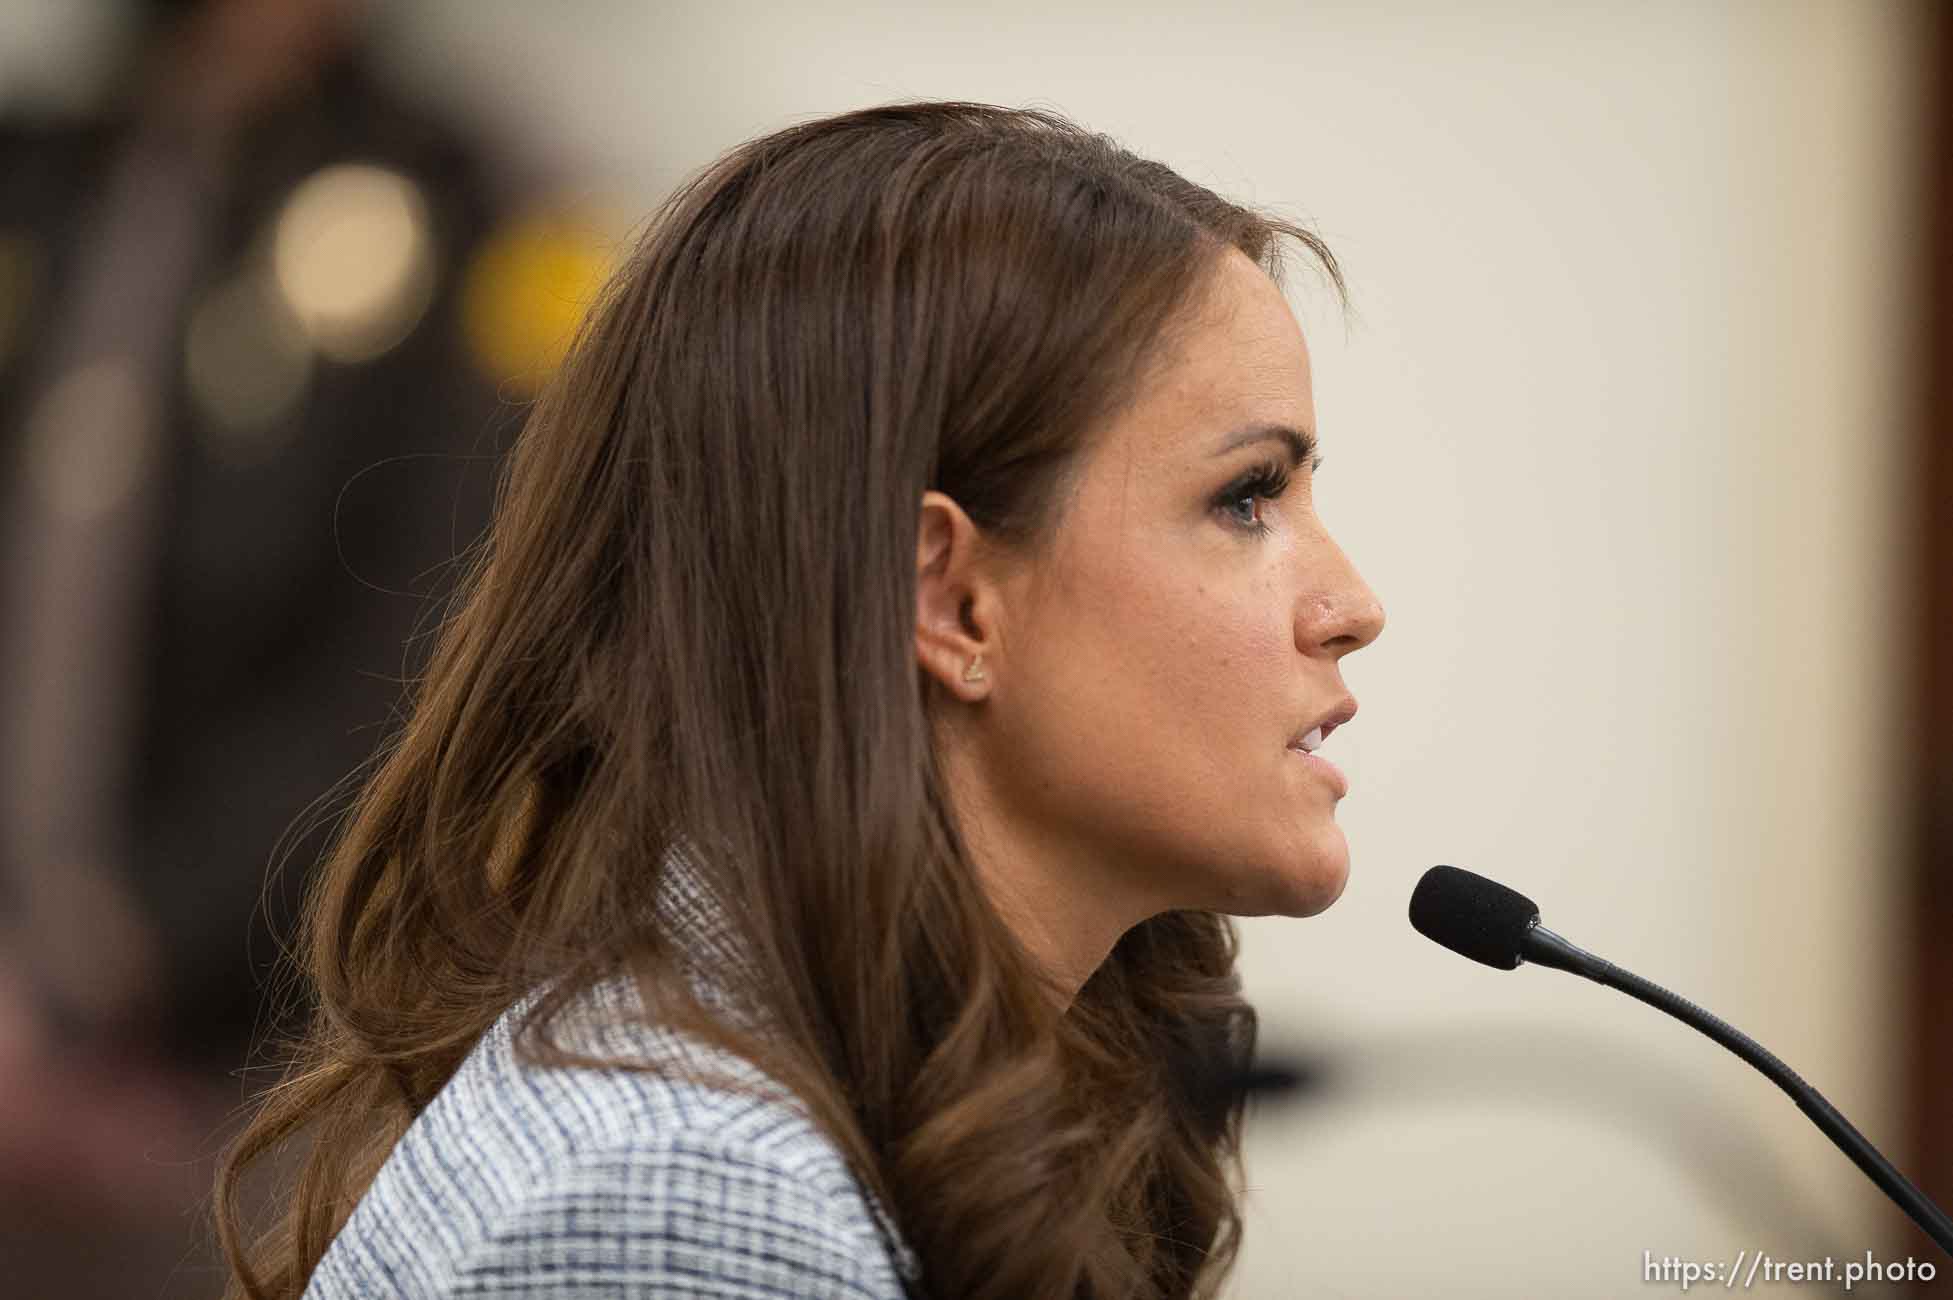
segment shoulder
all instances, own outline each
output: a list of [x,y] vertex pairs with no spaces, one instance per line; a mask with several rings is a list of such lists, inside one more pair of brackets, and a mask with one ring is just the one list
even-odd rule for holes
[[[914,1276],[914,1257],[852,1174],[844,1157],[795,1102],[752,1096],[669,1072],[532,1066],[514,1055],[514,1011],[498,1022],[401,1139],[319,1264],[307,1300],[349,1296],[512,1296],[589,1285],[608,1295],[900,1297],[899,1273]],[[606,1058],[689,1064],[748,1083],[768,1082],[750,1063],[709,1050],[670,1031],[622,1022],[613,1014],[625,1005],[612,994],[592,1001],[593,1016],[571,1020],[552,1036],[569,1050]]]
[[878,1249],[853,1218],[777,1150],[714,1132],[684,1131],[584,1145],[500,1206],[485,1231],[456,1263],[450,1294],[474,1296],[554,1294],[566,1286],[604,1283],[618,1296],[825,1297],[871,1300],[890,1293],[868,1263]]

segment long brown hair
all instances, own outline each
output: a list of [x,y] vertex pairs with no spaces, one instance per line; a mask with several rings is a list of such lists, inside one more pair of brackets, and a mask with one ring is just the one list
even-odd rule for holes
[[[398,1139],[491,1023],[528,989],[554,982],[517,1038],[523,1060],[567,1064],[546,1023],[580,989],[627,970],[660,1021],[741,1054],[794,1092],[902,1225],[932,1295],[970,1300],[1212,1296],[1238,1251],[1239,1093],[1219,1085],[1252,1056],[1257,1020],[1239,993],[1234,923],[1212,911],[1169,911],[1132,928],[1063,1012],[980,888],[931,745],[932,682],[915,661],[916,545],[921,494],[940,489],[1001,543],[1034,548],[1051,536],[1089,436],[1133,395],[1229,246],[1281,277],[1280,234],[1301,242],[1343,295],[1337,262],[1311,232],[1231,202],[1051,112],[952,102],[888,104],[796,125],[733,149],[666,200],[589,315],[510,453],[491,530],[472,551],[403,725],[382,746],[308,891],[294,977],[310,1003],[305,1031],[216,1174],[215,1225],[233,1270],[226,1297],[295,1297]],[[779,1031],[763,1041],[737,1033],[689,997],[673,952],[646,923],[667,849],[693,844],[756,956],[749,998]],[[287,1204],[247,1248],[237,1186],[244,1169],[302,1135],[308,1144]]]

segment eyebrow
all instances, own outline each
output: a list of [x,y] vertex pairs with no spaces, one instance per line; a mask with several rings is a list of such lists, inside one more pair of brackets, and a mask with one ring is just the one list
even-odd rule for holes
[[1235,431],[1226,436],[1212,455],[1217,457],[1252,443],[1269,440],[1279,440],[1287,447],[1293,464],[1299,466],[1307,460],[1312,471],[1320,467],[1321,457],[1317,454],[1318,442],[1314,432],[1283,424],[1274,423],[1252,425]]

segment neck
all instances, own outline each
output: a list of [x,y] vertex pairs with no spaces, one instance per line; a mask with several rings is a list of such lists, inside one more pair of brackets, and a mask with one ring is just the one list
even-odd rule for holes
[[1159,909],[1149,909],[1130,882],[1119,882],[1081,850],[1009,814],[966,750],[945,754],[944,767],[957,820],[988,897],[1050,985],[1054,1002],[1063,1013],[1126,931]]

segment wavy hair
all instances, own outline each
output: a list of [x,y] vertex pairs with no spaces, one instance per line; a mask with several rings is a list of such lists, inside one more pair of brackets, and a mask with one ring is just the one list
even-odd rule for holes
[[[915,661],[917,528],[925,489],[951,495],[991,539],[1028,549],[1048,542],[1093,433],[1137,393],[1230,246],[1281,278],[1280,235],[1309,249],[1347,306],[1338,263],[1312,232],[1229,201],[1049,111],[933,101],[884,105],[802,123],[741,145],[696,174],[660,206],[582,324],[566,362],[535,403],[502,472],[492,526],[470,551],[404,719],[354,778],[358,790],[309,884],[286,989],[304,996],[302,1032],[275,1046],[278,1076],[219,1160],[212,1205],[230,1272],[227,1300],[296,1297],[390,1150],[492,1022],[530,989],[554,981],[516,1036],[524,1061],[579,1065],[547,1032],[555,1012],[591,983],[627,971],[658,1021],[744,1056],[794,1093],[900,1222],[934,1295],[972,1300],[1212,1297],[1236,1261],[1242,1096],[1227,1083],[1252,1059],[1257,1017],[1240,995],[1234,923],[1213,911],[1168,911],[1133,927],[1064,1009],[980,887],[930,739],[935,683]],[[763,1040],[736,1031],[690,994],[676,954],[648,922],[665,853],[680,842],[720,847],[699,857],[755,954],[748,998],[779,1031]],[[302,1157],[265,1224],[240,1223],[238,1184],[248,1168],[292,1143]]]

